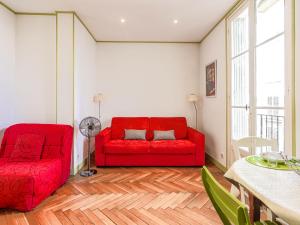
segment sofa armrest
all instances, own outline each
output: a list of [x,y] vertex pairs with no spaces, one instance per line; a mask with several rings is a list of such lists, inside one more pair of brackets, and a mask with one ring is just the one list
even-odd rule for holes
[[109,127],[107,128],[106,128],[99,133],[95,138],[95,151],[98,152],[104,152],[104,149],[103,148],[105,143],[109,142],[111,135],[111,128]]
[[5,129],[0,129],[0,158],[2,158],[4,154],[4,151],[7,140],[7,132],[6,134]]
[[104,145],[108,142],[110,141],[111,137],[111,128],[109,127],[101,131],[95,138],[95,160],[96,166],[104,166],[105,162],[105,158]]
[[205,165],[205,135],[202,133],[190,127],[188,127],[188,139],[195,144],[196,144],[196,161],[197,165]]

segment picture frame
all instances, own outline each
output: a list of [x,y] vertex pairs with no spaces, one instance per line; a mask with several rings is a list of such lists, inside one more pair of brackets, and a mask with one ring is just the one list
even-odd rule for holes
[[206,65],[206,97],[216,97],[217,87],[217,60],[214,61]]

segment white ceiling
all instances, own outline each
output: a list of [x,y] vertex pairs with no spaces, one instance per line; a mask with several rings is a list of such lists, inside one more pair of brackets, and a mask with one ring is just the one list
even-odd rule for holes
[[[104,41],[160,41],[183,42],[199,42],[205,35],[237,0],[2,0],[2,2],[18,12],[44,12],[67,11],[75,11],[84,22],[97,40]],[[120,21],[124,17],[126,21],[123,25]],[[178,20],[178,24],[173,23],[174,18]]]

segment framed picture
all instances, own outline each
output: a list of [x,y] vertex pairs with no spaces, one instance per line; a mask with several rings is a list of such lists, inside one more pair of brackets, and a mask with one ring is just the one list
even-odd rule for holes
[[217,61],[214,61],[206,66],[206,96],[209,97],[215,97],[216,95],[216,87],[217,83],[216,79],[217,69]]

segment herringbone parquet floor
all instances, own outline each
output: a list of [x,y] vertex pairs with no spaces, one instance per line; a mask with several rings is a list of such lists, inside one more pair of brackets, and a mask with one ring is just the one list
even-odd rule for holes
[[[137,167],[132,168],[98,168],[98,175],[88,178],[84,178],[77,175],[73,177],[53,195],[46,200],[34,210],[27,213],[23,213],[10,210],[0,210],[0,225],[26,224],[39,225],[57,225],[106,224],[111,225],[115,224],[122,225],[132,224],[151,225],[165,225],[169,224],[173,225],[184,224],[190,225],[195,224],[212,225],[221,224],[219,219],[208,198],[201,181],[200,168],[179,167],[169,168],[159,167],[155,168],[149,167]],[[230,186],[223,177],[222,172],[209,163],[209,168],[221,183],[227,187]]]

